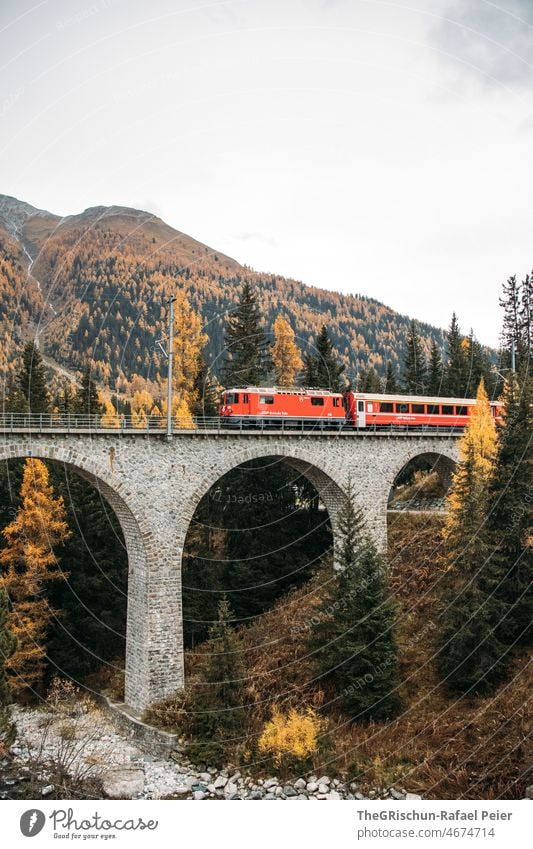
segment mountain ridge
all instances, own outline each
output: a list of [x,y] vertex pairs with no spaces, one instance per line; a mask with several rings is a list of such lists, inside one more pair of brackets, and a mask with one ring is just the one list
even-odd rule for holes
[[[312,349],[322,323],[327,324],[350,378],[371,364],[383,375],[387,359],[398,368],[404,352],[409,319],[370,296],[354,295],[317,287],[276,274],[259,272],[175,229],[153,213],[119,205],[87,207],[83,212],[61,217],[6,195],[0,195],[0,234],[4,231],[2,250],[4,282],[0,276],[0,290],[9,288],[6,275],[15,291],[15,304],[24,304],[21,316],[10,297],[12,340],[6,340],[9,353],[0,368],[14,368],[23,338],[37,331],[45,352],[63,367],[79,371],[86,356],[92,357],[97,378],[113,389],[118,382],[129,383],[136,374],[149,381],[160,381],[164,366],[153,350],[154,340],[165,335],[164,302],[176,287],[185,288],[192,306],[202,315],[208,338],[208,361],[217,373],[221,361],[226,314],[237,305],[244,280],[250,281],[256,290],[268,335],[276,315],[282,312],[291,323],[304,350]],[[422,321],[419,325],[426,352],[433,338],[442,346],[443,331]],[[39,292],[30,286],[29,270]],[[4,327],[0,331],[5,336],[7,315],[4,309]]]

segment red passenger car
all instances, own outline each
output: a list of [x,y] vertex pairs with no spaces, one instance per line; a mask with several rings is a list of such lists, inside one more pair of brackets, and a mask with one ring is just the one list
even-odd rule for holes
[[[371,428],[375,429],[397,427],[464,428],[468,423],[472,409],[476,403],[476,399],[468,399],[399,395],[388,395],[348,392],[345,397],[347,419],[357,428]],[[493,417],[499,417],[501,404],[492,401],[491,408]]]
[[247,427],[269,426],[273,427],[282,423],[284,428],[291,427],[339,428],[345,424],[345,412],[342,393],[336,393],[325,390],[314,390],[302,388],[291,389],[247,387],[228,390],[223,394],[220,415],[224,424]]

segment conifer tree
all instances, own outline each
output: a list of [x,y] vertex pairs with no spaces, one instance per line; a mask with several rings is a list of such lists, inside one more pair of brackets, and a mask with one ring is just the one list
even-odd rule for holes
[[59,399],[59,409],[62,414],[69,414],[75,412],[76,404],[76,395],[72,388],[71,384],[67,383],[64,387]]
[[306,387],[313,388],[318,386],[317,361],[315,357],[308,352],[304,352],[303,357],[303,370],[300,379],[300,384]]
[[204,759],[212,756],[216,758],[221,756],[224,742],[242,735],[245,721],[244,698],[244,681],[239,640],[231,624],[234,617],[227,597],[223,595],[218,607],[217,619],[211,627],[208,645],[209,657],[204,673],[204,686],[199,686],[193,710],[192,731],[198,741],[190,755]]
[[384,390],[384,394],[399,394],[399,387],[394,367],[389,359],[387,363]]
[[533,270],[532,273],[527,275],[522,282],[519,314],[520,332],[520,352],[521,361],[519,364],[521,371],[531,376],[533,373]]
[[427,370],[426,361],[420,337],[418,331],[416,321],[412,320],[410,325],[407,342],[407,347],[404,361],[403,372],[403,388],[408,394],[423,395],[425,391]]
[[486,529],[492,567],[498,577],[497,597],[506,611],[506,615],[501,617],[497,631],[499,638],[507,645],[512,646],[515,642],[526,643],[531,639],[531,628],[533,621],[533,600],[531,590],[533,583],[533,560],[531,556],[531,541],[533,537],[533,459],[531,446],[533,429],[533,378],[527,375],[526,365],[520,375],[509,375],[504,389],[504,400],[503,425],[500,429],[499,449],[488,493],[489,506]]
[[27,409],[32,413],[44,413],[50,410],[50,398],[47,386],[48,382],[46,375],[46,370],[40,353],[34,342],[29,342],[24,346],[22,367],[17,377],[18,386],[27,405]]
[[427,384],[426,391],[429,396],[438,396],[442,394],[443,371],[441,353],[436,341],[432,338],[428,368],[427,379]]
[[96,383],[92,377],[92,368],[90,360],[86,361],[82,374],[81,385],[77,390],[74,402],[74,408],[77,413],[86,415],[99,416],[105,414],[105,408],[100,399]]
[[502,676],[504,648],[496,633],[496,624],[505,611],[494,595],[497,584],[497,577],[490,559],[490,551],[484,532],[484,523],[486,518],[488,484],[493,471],[497,447],[496,429],[483,383],[478,388],[476,404],[472,411],[469,423],[460,442],[460,458],[447,499],[448,509],[445,531],[447,572],[445,577],[438,640],[438,667],[441,678],[448,688],[463,692],[480,693],[487,692]]
[[504,368],[510,369],[512,361],[511,351],[514,345],[515,362],[516,370],[522,372],[524,368],[531,374],[533,370],[532,356],[533,352],[532,318],[533,314],[533,273],[529,275],[519,284],[515,276],[511,276],[503,286],[503,294],[499,301],[504,311],[503,326],[501,336]]
[[342,376],[346,366],[342,365],[335,351],[326,325],[322,325],[316,344],[316,355],[306,354],[304,358],[304,379],[306,385],[329,390],[335,392],[339,392],[345,390],[345,382]]
[[15,518],[3,531],[5,546],[0,552],[0,566],[2,570],[4,587],[8,592],[12,608],[9,620],[9,625],[17,639],[17,648],[7,665],[12,675],[12,685],[14,689],[28,691],[41,685],[45,669],[46,643],[49,624],[54,612],[49,604],[46,593],[49,582],[64,579],[67,575],[60,569],[54,549],[66,540],[70,534],[66,520],[63,497],[55,498],[49,479],[48,469],[42,461],[28,458],[25,462],[20,495],[21,503]]
[[464,390],[466,397],[472,397],[479,384],[482,379],[486,388],[491,397],[496,387],[497,380],[490,359],[474,335],[473,331],[471,330],[469,337],[463,340],[463,348],[465,360],[465,378],[466,380]]
[[194,400],[191,406],[191,411],[194,416],[205,417],[213,417],[218,415],[220,399],[219,385],[209,367],[204,350],[200,356],[200,360],[194,387]]
[[267,339],[264,332],[261,315],[256,296],[249,282],[245,282],[243,288],[239,306],[229,317],[224,341],[226,353],[226,362],[222,371],[223,377],[226,387],[235,386],[259,385],[263,382],[265,375]]
[[381,393],[381,382],[377,373],[373,367],[369,367],[360,371],[358,382],[358,391],[365,393]]
[[520,305],[520,286],[515,275],[513,275],[502,285],[503,293],[499,302],[504,312],[501,338],[504,355],[504,367],[510,368],[511,364],[511,350],[514,345],[515,358],[519,353],[521,334]]
[[400,707],[397,649],[393,633],[395,607],[387,586],[384,563],[365,529],[361,511],[354,507],[352,484],[347,487],[347,500],[339,515],[340,546],[337,556],[338,571],[329,585],[324,604],[325,612],[314,626],[310,638],[310,649],[316,653],[318,674],[335,686],[341,707],[355,720],[377,720],[393,716]]
[[12,657],[17,645],[17,639],[8,626],[8,595],[4,588],[0,586],[0,751],[12,745],[15,739],[16,729],[11,717],[10,707],[11,701],[11,690],[6,673],[6,662]]
[[463,338],[459,326],[456,314],[453,313],[450,327],[446,333],[447,347],[447,355],[446,364],[444,368],[443,387],[443,395],[450,397],[456,397],[460,398],[465,397],[466,384],[467,380],[467,365],[465,355],[465,349],[463,345]]
[[287,320],[278,314],[273,326],[274,336],[274,342],[271,353],[271,357],[275,371],[275,375],[276,385],[283,387],[291,387],[295,385],[296,377],[303,365],[302,359],[298,348],[295,342],[295,334]]

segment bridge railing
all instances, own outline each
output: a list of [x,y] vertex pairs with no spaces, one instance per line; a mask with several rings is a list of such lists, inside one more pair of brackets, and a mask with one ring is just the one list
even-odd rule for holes
[[[93,415],[73,413],[20,413],[2,412],[0,416],[0,432],[28,432],[35,433],[52,432],[68,432],[150,434],[156,435],[166,433],[167,422],[165,416],[128,415]],[[282,419],[275,422],[267,419],[254,423],[253,427],[241,420],[223,419],[219,417],[173,417],[172,428],[175,435],[201,431],[232,433],[257,433],[273,431],[290,434],[306,432],[317,433],[344,433],[359,434],[370,433],[399,434],[406,433],[459,435],[463,428],[448,428],[425,426],[414,427],[392,425],[384,428],[368,427],[357,429],[347,422],[342,424],[325,419],[318,419],[312,422],[301,420]]]

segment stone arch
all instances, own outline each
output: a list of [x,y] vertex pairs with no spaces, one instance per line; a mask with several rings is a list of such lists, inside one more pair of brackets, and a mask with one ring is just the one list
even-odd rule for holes
[[[410,463],[415,460],[420,460],[429,464],[431,470],[437,473],[443,485],[446,489],[449,487],[457,461],[457,451],[448,451],[443,453],[432,451],[418,451],[414,453],[410,452],[410,455],[392,468],[392,477],[390,483],[390,490],[394,487],[396,481],[401,473],[406,467]],[[453,452],[456,456],[454,457],[450,456]]]
[[333,474],[325,468],[317,465],[315,460],[310,457],[308,452],[300,450],[295,446],[286,446],[273,445],[271,451],[264,444],[223,458],[205,475],[192,494],[188,504],[183,508],[179,550],[182,556],[188,530],[195,512],[202,499],[217,482],[222,477],[247,461],[267,458],[285,463],[312,483],[328,512],[332,528],[334,555],[338,536],[338,514],[346,498],[344,490],[340,483],[334,479]]
[[132,493],[128,491],[122,482],[115,478],[112,470],[70,447],[66,448],[38,440],[0,446],[0,462],[16,459],[34,458],[59,463],[91,483],[102,495],[116,515],[124,537],[128,560],[128,587],[126,644],[125,701],[133,707],[146,703],[144,695],[139,689],[139,682],[143,679],[138,670],[146,666],[146,636],[142,628],[145,618],[138,604],[143,592],[137,584],[147,572],[147,552],[145,542],[151,535],[149,526],[143,516],[143,512]]

